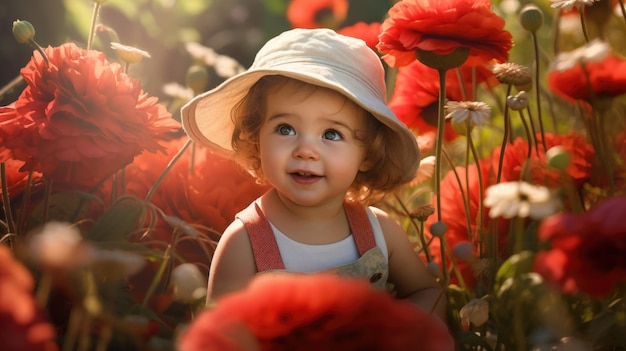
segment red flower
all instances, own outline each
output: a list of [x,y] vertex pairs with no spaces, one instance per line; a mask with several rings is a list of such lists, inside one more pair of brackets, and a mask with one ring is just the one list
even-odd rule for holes
[[332,28],[337,28],[346,18],[348,10],[348,0],[292,0],[289,5],[286,15],[288,20],[294,28],[319,28],[323,27]]
[[[442,220],[447,226],[445,237],[450,249],[460,242],[471,241],[474,246],[474,252],[478,252],[479,248],[478,235],[470,236],[469,227],[472,233],[476,233],[478,213],[479,186],[477,168],[473,163],[467,169],[469,186],[466,186],[466,170],[462,167],[456,167],[458,178],[461,182],[461,188],[456,175],[452,172],[446,174],[441,183],[441,203],[445,204],[441,209]],[[534,147],[529,161],[527,158],[528,142],[518,137],[513,144],[507,145],[502,162],[501,182],[520,180],[522,167],[528,161],[531,183],[555,187],[562,184],[561,175],[557,172],[546,167],[545,153],[536,154]],[[577,134],[557,135],[546,132],[545,136],[547,148],[559,145],[565,148],[571,155],[572,162],[566,169],[566,173],[576,187],[581,187],[591,179],[592,162],[594,151],[583,136]],[[480,164],[483,183],[483,196],[486,188],[495,183],[501,150],[497,148],[490,157],[480,160]],[[498,256],[504,259],[508,256],[508,235],[509,221],[501,218],[498,221]],[[472,287],[476,280],[475,273],[470,265],[464,261],[457,261],[467,286]],[[435,237],[429,247],[436,263],[441,263],[440,242]],[[469,224],[463,202],[463,196],[469,197]],[[488,216],[488,211],[483,211],[483,228],[487,229],[487,225],[491,220]],[[432,214],[426,222],[426,230],[438,219]],[[427,231],[427,237],[433,236]],[[433,206],[437,205],[433,198]]]
[[[230,160],[197,146],[193,153],[193,171],[190,171],[191,155],[191,147],[177,161],[169,171],[154,193],[150,202],[169,216],[177,218],[185,222],[197,232],[195,237],[185,232],[173,248],[176,261],[196,263],[207,274],[211,260],[215,242],[238,212],[267,190],[267,187],[257,184],[255,179]],[[167,143],[167,154],[142,153],[125,170],[126,193],[143,199],[172,158],[182,148],[187,138],[178,138]],[[138,236],[129,239],[135,242],[159,242],[150,247],[162,250],[169,244],[173,244],[173,231],[172,224],[160,219],[153,231],[144,238]],[[148,265],[139,273],[131,277],[132,293],[141,301],[155,275],[159,262],[152,265]],[[107,183],[107,189],[103,192],[110,193],[111,184]],[[109,198],[105,193],[102,198]]]
[[133,157],[145,150],[152,152],[164,150],[157,139],[166,133],[178,130],[180,126],[157,100],[143,92],[140,83],[126,75],[119,64],[108,62],[102,52],[83,50],[70,42],[57,47],[45,49],[50,63],[48,67],[40,55],[35,54],[31,60],[20,72],[28,85],[15,103],[18,118],[10,125],[3,125],[2,130],[11,137],[5,140],[5,146],[12,150],[15,157],[26,162],[25,169],[38,171],[60,183],[91,186],[131,162]]
[[558,96],[568,101],[583,100],[590,103],[599,98],[613,97],[621,95],[626,93],[626,60],[613,54],[609,54],[606,58],[601,61],[593,62],[587,62],[583,68],[580,64],[564,71],[552,70],[548,73],[547,82],[551,90]]
[[340,29],[338,33],[348,36],[361,39],[365,41],[367,46],[376,52],[376,46],[378,42],[378,36],[381,31],[381,23],[376,22],[372,23],[359,22],[351,26]]
[[505,21],[493,12],[489,0],[403,0],[396,3],[388,12],[389,16],[383,23],[383,31],[379,38],[378,50],[384,54],[383,59],[392,67],[404,66],[416,60],[415,53],[416,49],[442,54],[450,53],[459,47],[469,47],[469,57],[465,63],[474,66],[487,63],[493,59],[499,62],[507,61],[509,50],[513,47],[512,35],[503,29]]
[[[438,72],[426,66],[417,60],[406,66],[399,68],[396,78],[394,91],[388,105],[398,117],[402,121],[410,128],[420,134],[426,133],[437,130],[439,95],[440,86]],[[446,98],[455,101],[464,101],[471,97],[472,91],[472,79],[465,79],[464,88],[459,80],[457,70],[449,70],[446,74]],[[479,66],[476,70],[477,83],[485,83],[489,88],[498,84],[492,72],[484,66]],[[451,141],[459,136],[447,122],[444,133],[444,141]],[[465,65],[461,67],[462,74],[466,77],[472,77],[472,67]]]
[[[502,181],[515,181],[520,180],[522,167],[526,161],[529,168],[530,182],[534,184],[541,184],[553,188],[562,185],[563,181],[558,171],[547,168],[545,153],[538,134],[539,154],[537,154],[535,147],[531,147],[531,153],[530,160],[527,160],[528,154],[528,141],[519,137],[506,147],[502,167]],[[571,163],[564,171],[578,188],[591,179],[595,154],[595,150],[587,141],[585,137],[576,133],[562,134],[544,133],[547,150],[555,146],[561,146],[570,153]],[[498,162],[500,153],[499,147],[493,152],[492,161]],[[492,166],[497,167],[497,162]]]
[[13,258],[12,252],[4,245],[0,244],[0,326],[0,342],[3,350],[55,351],[59,348],[55,342],[56,334],[54,328],[46,319],[43,312],[38,306],[32,294],[34,287],[34,280],[26,268]]
[[335,275],[272,274],[258,275],[246,290],[234,293],[219,300],[216,307],[205,311],[199,315],[179,341],[179,351],[194,351],[214,349],[219,345],[226,351],[243,349],[236,338],[227,340],[229,334],[237,336],[246,335],[246,329],[257,342],[259,350],[390,350],[434,350],[441,351],[454,349],[453,340],[446,327],[440,320],[405,300],[396,300],[384,291],[373,289],[367,281],[341,278]]
[[577,293],[582,292],[594,297],[602,297],[611,293],[619,283],[626,283],[626,220],[626,197],[622,196],[607,199],[597,205],[584,214],[559,214],[548,218],[542,222],[539,228],[539,238],[550,243],[550,250],[537,254],[533,270],[543,276],[546,281],[553,284],[566,293]]
[[[444,235],[448,246],[452,248],[462,242],[470,241],[474,246],[474,253],[478,252],[480,243],[477,233],[477,225],[479,198],[479,188],[478,167],[474,164],[470,164],[467,169],[463,167],[456,167],[456,174],[450,170],[441,181],[441,220],[447,225],[447,230]],[[469,261],[457,260],[463,279],[467,286],[471,288],[478,279]],[[500,220],[498,226],[498,250],[501,256],[505,256],[507,247],[508,221]],[[490,168],[490,158],[480,160],[480,166],[483,182],[483,194],[488,185],[493,183],[494,170]],[[442,263],[440,244],[439,238],[434,238],[428,247],[436,263]],[[437,215],[432,215],[426,220],[427,237],[433,237],[429,229],[432,224],[438,221]],[[469,199],[469,224],[464,203],[464,197]],[[486,227],[489,219],[487,211],[483,211],[483,227]],[[457,276],[452,276],[452,282],[458,283]],[[437,204],[434,198],[432,204],[436,208]],[[466,181],[466,171],[468,180]]]

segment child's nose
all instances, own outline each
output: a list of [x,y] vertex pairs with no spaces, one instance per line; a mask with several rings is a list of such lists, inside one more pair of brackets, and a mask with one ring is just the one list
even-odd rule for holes
[[315,144],[315,142],[312,138],[308,138],[304,137],[305,138],[300,138],[294,150],[293,155],[295,158],[316,160],[319,159],[319,153]]

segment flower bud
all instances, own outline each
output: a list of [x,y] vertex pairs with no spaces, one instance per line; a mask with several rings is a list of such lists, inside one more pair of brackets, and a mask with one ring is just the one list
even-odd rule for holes
[[546,159],[548,164],[553,167],[560,170],[565,170],[569,165],[571,161],[571,157],[569,152],[565,148],[561,146],[555,146],[546,151]]
[[442,278],[442,276],[441,267],[436,263],[431,261],[426,264],[426,267],[428,271],[433,277],[438,278]]
[[422,205],[417,207],[412,211],[409,214],[411,218],[414,218],[421,222],[425,222],[428,218],[428,217],[434,213],[434,207],[429,204],[425,204],[427,205]]
[[22,43],[27,43],[34,39],[35,31],[34,27],[30,22],[26,21],[17,20],[13,22],[13,27],[12,29],[13,35],[17,42]]
[[468,241],[464,241],[455,245],[452,250],[455,256],[458,258],[468,261],[475,259],[475,257],[473,253],[473,245]]
[[470,120],[465,120],[458,122],[454,120],[451,120],[451,125],[454,131],[461,136],[467,136],[472,131],[474,126],[473,123],[472,124]]
[[462,325],[467,326],[471,323],[473,325],[477,327],[481,326],[487,322],[489,318],[489,304],[487,301],[480,299],[473,299],[460,309],[459,315],[461,318]]
[[204,91],[208,85],[209,81],[209,73],[205,66],[197,65],[193,65],[187,70],[186,77],[186,82],[187,86],[193,90],[196,95]]
[[431,68],[439,70],[447,70],[459,67],[466,61],[469,55],[469,48],[461,46],[447,54],[439,54],[432,51],[427,51],[418,49],[414,52],[418,60],[425,65]]
[[206,296],[207,281],[196,265],[189,263],[184,263],[172,269],[171,280],[171,285],[173,289],[173,294],[175,299],[184,303],[191,303],[200,299]]
[[143,58],[149,58],[151,57],[149,53],[145,51],[141,50],[137,48],[121,44],[116,42],[111,42],[111,48],[116,51],[117,55],[122,61],[129,64],[140,62]]
[[540,8],[535,5],[530,4],[525,6],[521,11],[519,16],[520,22],[523,28],[530,32],[535,32],[543,25],[544,19],[543,13]]
[[513,110],[517,111],[525,109],[528,106],[529,102],[528,95],[525,91],[520,91],[517,95],[513,96],[508,96],[507,99],[507,105]]
[[440,221],[433,223],[430,228],[430,230],[431,234],[436,236],[441,237],[444,235],[447,230],[447,225],[443,222]]

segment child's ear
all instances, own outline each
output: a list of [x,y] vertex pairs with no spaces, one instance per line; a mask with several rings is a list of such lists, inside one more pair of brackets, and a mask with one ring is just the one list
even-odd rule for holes
[[362,161],[359,167],[359,171],[361,172],[365,172],[369,170],[370,170],[373,165],[371,160],[367,157],[365,157]]

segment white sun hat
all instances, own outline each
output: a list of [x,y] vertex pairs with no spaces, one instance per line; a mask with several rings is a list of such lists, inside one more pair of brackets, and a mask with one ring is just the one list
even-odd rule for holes
[[397,136],[385,146],[389,152],[398,155],[405,155],[403,165],[397,165],[405,175],[414,175],[419,164],[420,156],[415,136],[395,115],[386,104],[385,72],[379,56],[365,44],[363,40],[341,35],[330,29],[294,29],[286,31],[270,40],[258,52],[253,63],[249,69],[228,79],[215,88],[197,96],[181,108],[181,117],[184,130],[193,141],[218,153],[232,154],[231,138],[234,127],[231,116],[231,110],[247,93],[251,86],[264,76],[271,75],[281,75],[337,91],[368,111],[387,127],[396,132]]

